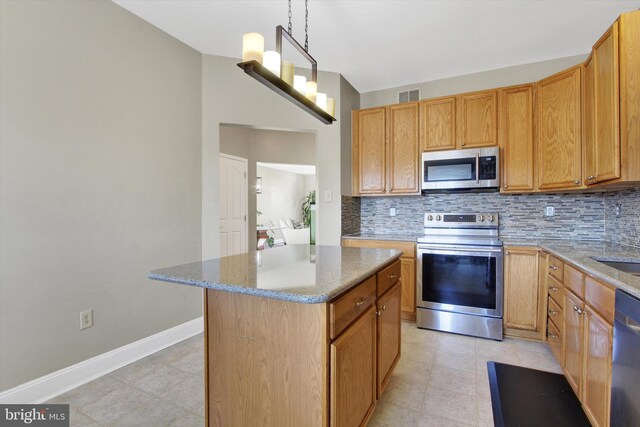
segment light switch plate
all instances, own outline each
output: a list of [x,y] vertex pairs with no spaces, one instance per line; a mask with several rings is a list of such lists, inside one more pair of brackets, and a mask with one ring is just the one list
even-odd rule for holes
[[393,217],[396,216],[396,209],[395,207],[391,207],[389,211],[389,215]]
[[332,192],[329,190],[325,190],[324,193],[324,201],[327,202],[331,202],[332,200]]
[[545,209],[545,213],[543,214],[547,217],[551,217],[555,215],[555,208],[552,206],[547,206]]

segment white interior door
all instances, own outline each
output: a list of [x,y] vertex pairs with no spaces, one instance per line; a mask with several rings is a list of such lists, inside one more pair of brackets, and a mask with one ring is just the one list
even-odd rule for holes
[[219,173],[220,193],[220,256],[227,256],[247,252],[247,203],[248,195],[247,172],[248,164],[247,159],[224,154],[220,154]]

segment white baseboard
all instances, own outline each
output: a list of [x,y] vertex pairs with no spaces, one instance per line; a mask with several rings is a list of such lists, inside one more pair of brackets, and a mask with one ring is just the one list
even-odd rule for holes
[[203,331],[203,316],[121,347],[59,370],[0,393],[0,404],[18,403],[23,404],[37,404],[48,400],[56,396],[149,355],[195,335]]

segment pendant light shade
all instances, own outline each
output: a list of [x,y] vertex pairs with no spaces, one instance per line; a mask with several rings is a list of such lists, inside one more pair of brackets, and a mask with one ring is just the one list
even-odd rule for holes
[[[286,82],[288,84],[293,87],[294,85],[294,64],[288,61],[282,60],[281,65],[281,76],[282,80]],[[305,81],[305,85],[306,87],[306,83]]]
[[321,108],[326,111],[327,109],[327,94],[325,93],[318,92],[316,96],[316,104]]
[[311,101],[315,103],[316,102],[317,88],[317,82],[313,81],[307,81],[306,86],[306,95]]
[[250,61],[254,60],[260,63],[264,62],[263,61],[264,45],[264,37],[260,33],[253,32],[249,33],[245,33],[243,36],[243,62]]
[[265,51],[264,54],[263,64],[265,68],[266,68],[278,77],[281,77],[281,58],[279,53],[275,51]]

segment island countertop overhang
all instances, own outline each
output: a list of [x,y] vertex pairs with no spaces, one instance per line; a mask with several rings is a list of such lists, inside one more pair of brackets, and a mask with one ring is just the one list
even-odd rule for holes
[[234,293],[307,304],[325,303],[344,293],[387,265],[391,264],[402,255],[401,251],[384,249],[350,248],[335,246],[311,245],[291,245],[276,248],[186,264],[155,270],[148,275],[150,279]]

